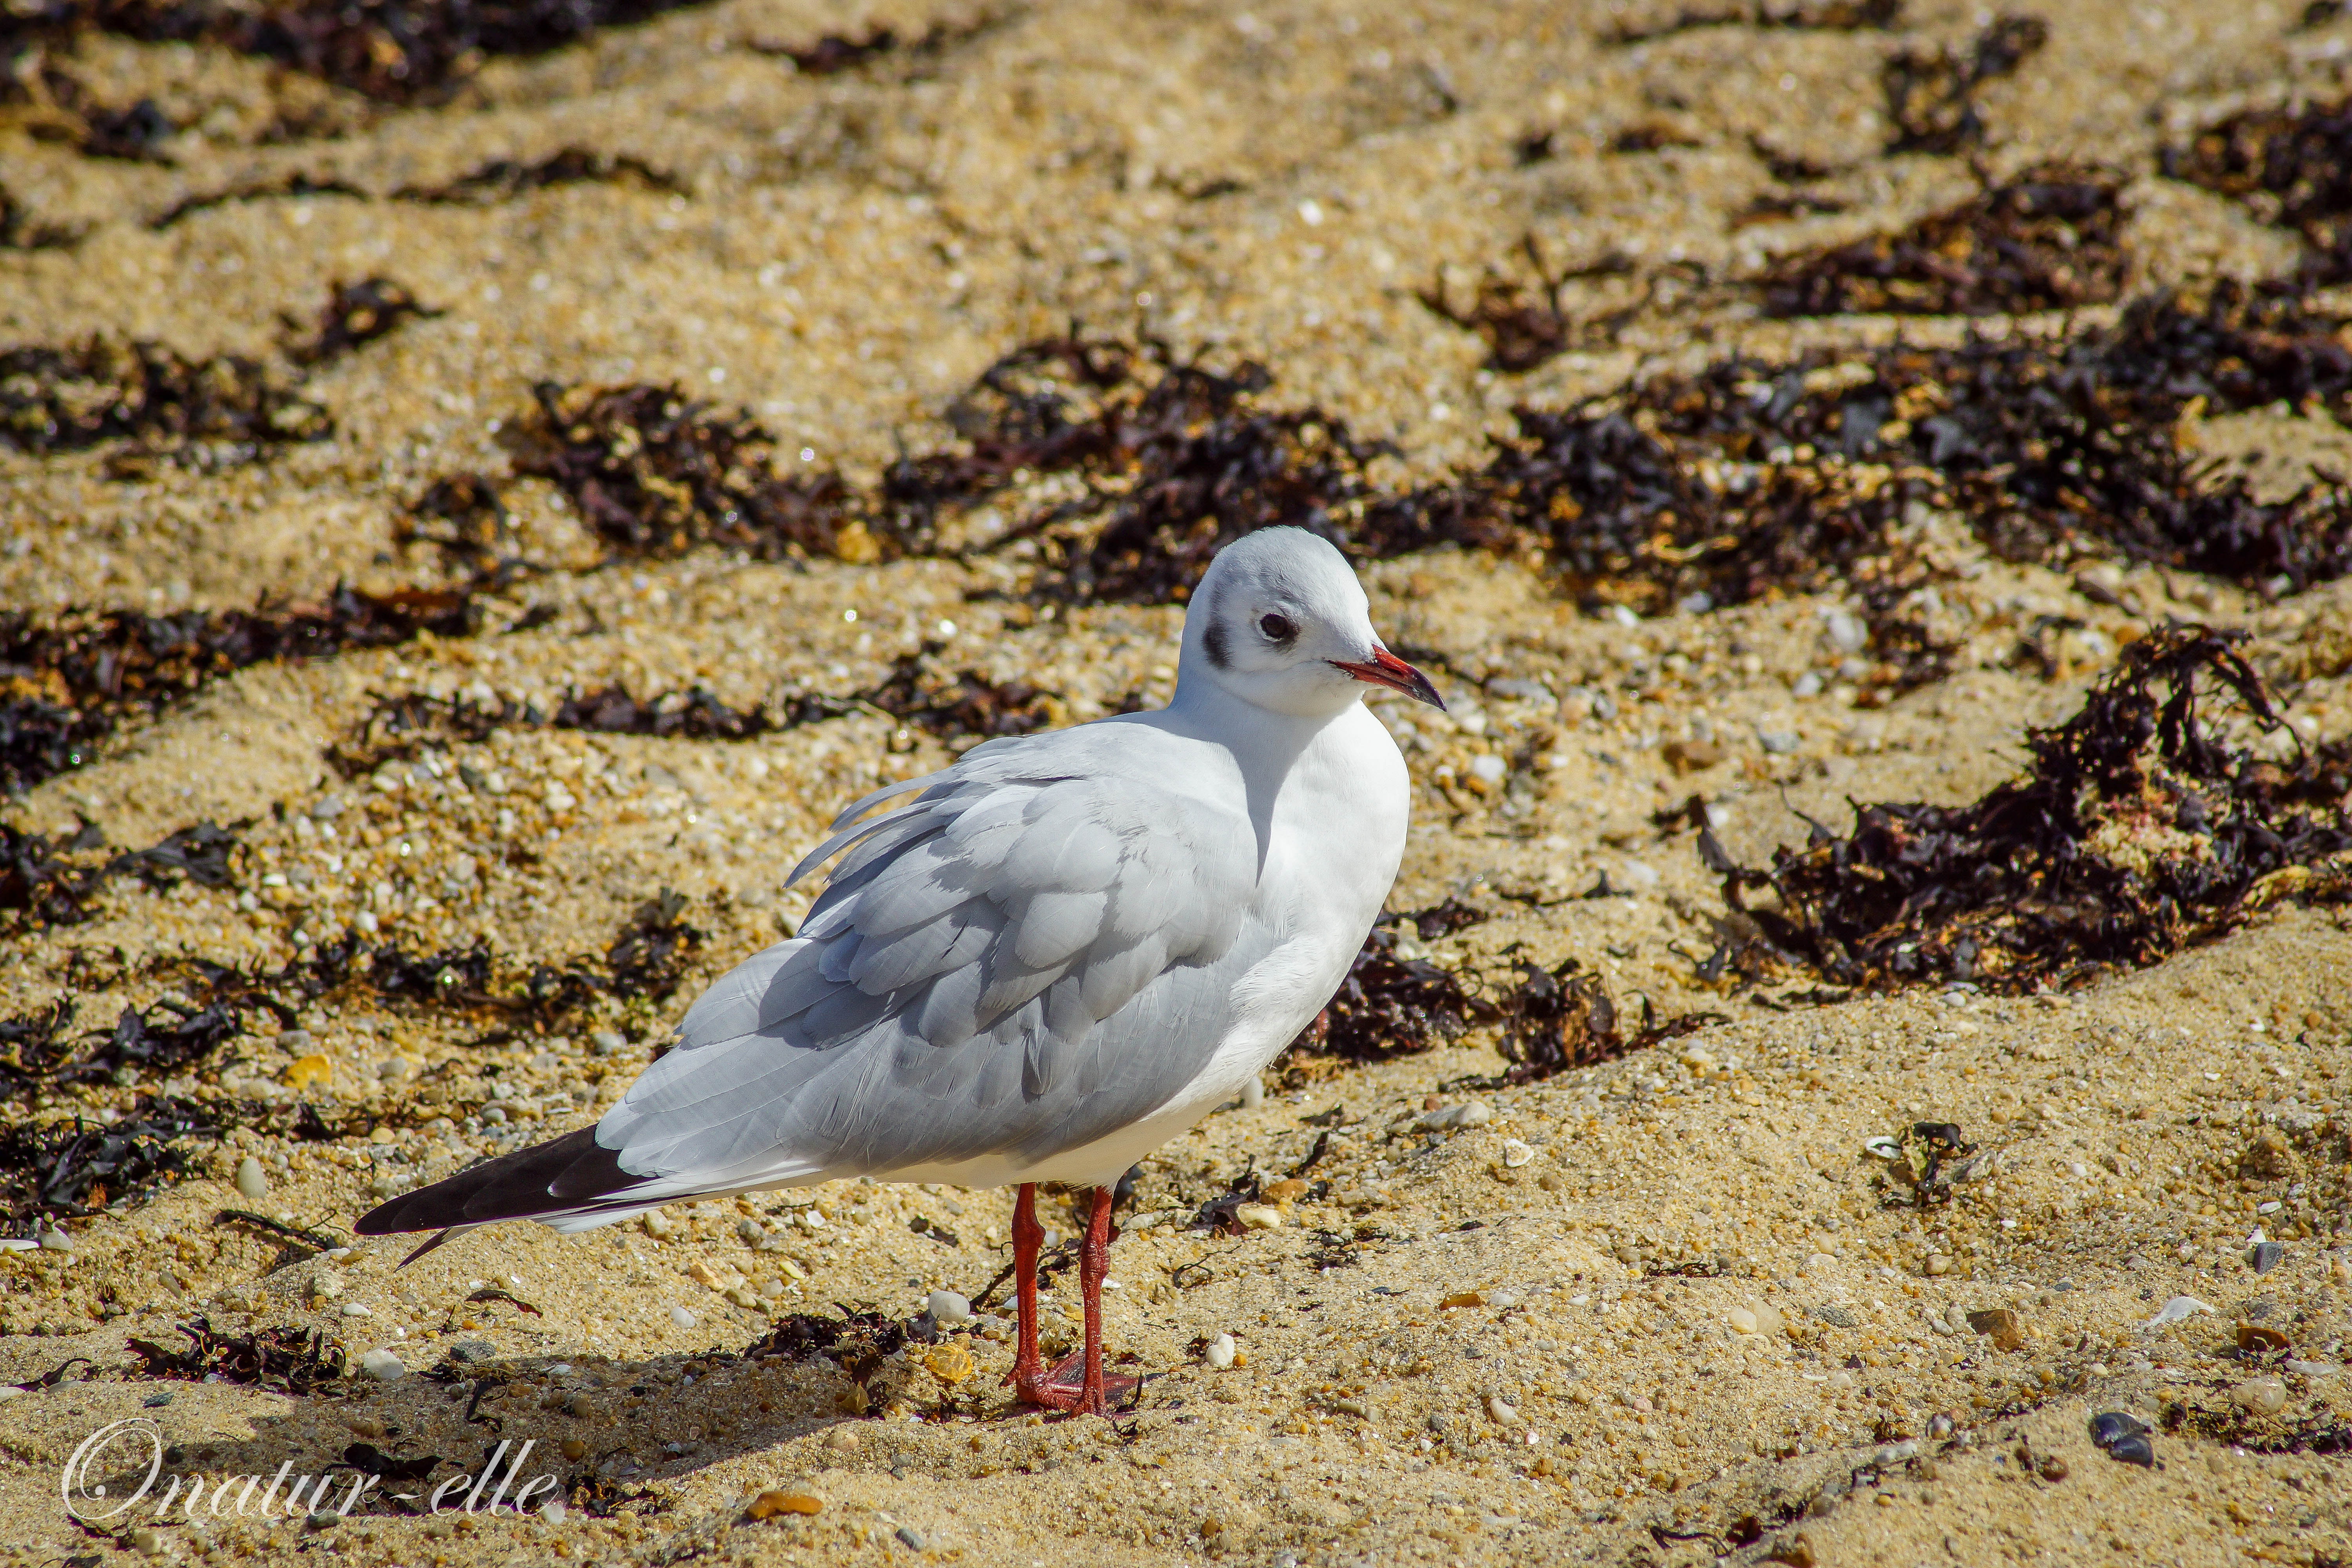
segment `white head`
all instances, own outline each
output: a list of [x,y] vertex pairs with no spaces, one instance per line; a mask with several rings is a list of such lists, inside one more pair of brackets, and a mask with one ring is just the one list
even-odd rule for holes
[[1443,709],[1438,694],[1423,674],[1389,652],[1371,626],[1366,595],[1344,557],[1324,539],[1295,526],[1257,530],[1227,545],[1213,562],[1192,598],[1186,617],[1179,677],[1179,702],[1198,687],[1213,688],[1270,711],[1301,717],[1328,716],[1359,700],[1365,683],[1391,688]]

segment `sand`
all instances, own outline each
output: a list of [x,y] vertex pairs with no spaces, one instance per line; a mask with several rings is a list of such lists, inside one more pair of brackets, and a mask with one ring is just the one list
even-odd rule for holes
[[[317,1143],[236,1130],[157,1198],[70,1227],[72,1249],[0,1255],[0,1376],[89,1363],[0,1406],[0,1554],[45,1563],[125,1547],[194,1561],[1025,1563],[1695,1563],[2340,1562],[2352,1552],[2346,1187],[2352,937],[2340,912],[2281,905],[2221,941],[2062,997],[1926,990],[1821,1005],[1698,981],[1726,912],[1689,830],[1652,817],[1696,791],[1748,864],[1862,799],[1970,800],[2018,767],[2024,729],[2071,714],[2131,623],[2059,572],[1992,561],[1964,533],[1937,534],[1956,673],[1874,711],[1795,687],[1828,664],[1827,595],[1626,625],[1581,614],[1526,565],[1445,552],[1370,568],[1375,618],[1395,642],[1441,653],[1452,719],[1382,702],[1416,773],[1415,825],[1392,909],[1462,897],[1495,917],[1420,950],[1487,984],[1578,956],[1629,1009],[1727,1019],[1618,1062],[1513,1089],[1489,1031],[1391,1063],[1272,1075],[1263,1104],[1224,1110],[1149,1161],[1113,1268],[1109,1344],[1145,1388],[1120,1421],[1048,1421],[1005,1405],[1006,1328],[958,1336],[977,1372],[950,1384],[902,1352],[858,1394],[830,1361],[739,1360],[779,1311],[918,1313],[935,1287],[976,1295],[1003,1264],[1011,1194],[840,1183],[566,1239],[521,1226],[467,1234],[409,1268],[383,1242],[329,1255],[215,1216],[240,1206],[338,1234],[377,1198],[520,1141],[582,1125],[620,1093],[697,990],[806,909],[782,876],[845,799],[949,758],[937,739],[854,715],[738,744],[515,731],[345,780],[324,759],[383,692],[560,697],[614,681],[754,705],[786,687],[857,690],[929,637],[957,664],[1045,687],[1072,722],[1171,689],[1177,607],[1019,608],[994,563],[765,564],[714,552],[613,565],[551,487],[514,488],[522,552],[556,568],[497,600],[497,625],[549,605],[536,628],[244,671],[7,806],[11,823],[143,846],[198,819],[252,819],[231,887],[110,890],[95,921],[9,939],[0,1015],[74,994],[84,1028],[157,1000],[175,957],[275,967],[364,915],[415,952],[488,942],[505,965],[593,961],[643,900],[674,888],[702,938],[682,990],[494,1045],[482,1017],[345,994],[237,1040],[176,1087],[317,1101],[380,1131]],[[1273,366],[1276,405],[1317,402],[1395,446],[1398,481],[1474,459],[1513,403],[1551,404],[1725,352],[1886,340],[1888,321],[1760,322],[1720,289],[1654,301],[1608,341],[1510,376],[1413,297],[1444,269],[1460,299],[1530,230],[1565,264],[1620,250],[1726,270],[1895,226],[1973,188],[1960,159],[1881,156],[1880,33],[1710,27],[1611,47],[1612,6],[1040,5],[981,14],[730,1],[484,70],[450,105],[390,110],[218,51],[88,39],[68,64],[111,102],[154,93],[182,125],[171,166],[97,161],[0,125],[0,183],[40,222],[88,230],[72,248],[0,252],[0,344],[135,333],[192,353],[264,353],[338,281],[384,273],[441,310],[313,376],[339,433],[263,463],[110,479],[102,453],[0,457],[0,605],[208,606],[441,581],[449,563],[398,534],[405,504],[436,476],[499,469],[535,379],[677,381],[857,478],[946,437],[944,405],[998,353],[1070,322]],[[1992,174],[2061,156],[2146,166],[2168,123],[2334,80],[2345,25],[2294,31],[2300,6],[2084,3],[2053,14],[2048,49],[1985,98]],[[501,1439],[618,1510],[172,1522],[134,1508],[90,1533],[62,1510],[59,1470],[90,1432],[151,1420],[184,1475],[314,1474],[357,1441],[471,1474]],[[2106,579],[2122,604],[2244,628],[2308,734],[2343,734],[2352,589],[2263,602],[2229,584],[2132,567]],[[219,1328],[302,1327],[412,1369],[305,1395],[139,1378],[125,1346],[202,1313]],[[2135,286],[2278,269],[2293,245],[2218,198],[2143,175],[2127,193]],[[642,159],[680,185],[572,184],[478,206],[394,200],[394,192],[574,145]],[[1865,1144],[1923,1121],[1958,1122],[1980,1159],[1951,1204],[1916,1207]],[[942,21],[963,29],[930,57],[815,78],[747,46]],[[1748,143],[1834,165],[1843,214],[1735,227],[1769,179]],[[1276,1226],[1216,1237],[1185,1222],[1242,1172],[1288,1173],[1331,1134]],[[2339,452],[2344,432],[2279,410],[2183,433],[2218,451]],[[365,193],[229,201],[149,227],[180,200],[302,174]],[[2117,1410],[2156,1427],[2152,1468],[2095,1449],[2086,1418]],[[2074,618],[2048,679],[2008,658],[2042,615]],[[1905,37],[1962,39],[1976,12],[1914,0]],[[20,1117],[128,1106],[113,1084],[47,1095]],[[1663,118],[1696,146],[1611,154],[1616,135]],[[2242,1360],[2243,1325],[2284,1334],[2298,1372]],[[1651,671],[1611,718],[1564,697]],[[1662,748],[1696,736],[1722,760],[1679,773]],[[1580,312],[1618,303],[1606,277],[1570,286]],[[1513,758],[1508,790],[1478,789],[1477,756]],[[1067,1337],[1076,1299],[1063,1276],[1046,1316]],[[2211,1309],[2149,1327],[2176,1296]],[[2286,1250],[2256,1275],[2257,1230]]]

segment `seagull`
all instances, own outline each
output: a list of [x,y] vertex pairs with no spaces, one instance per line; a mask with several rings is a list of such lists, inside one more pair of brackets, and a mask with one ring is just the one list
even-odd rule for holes
[[[1382,645],[1357,576],[1331,543],[1300,528],[1269,527],[1241,537],[1217,554],[1188,603],[1175,694],[1167,707],[975,746],[948,769],[887,785],[850,805],[786,885],[842,857],[797,934],[742,962],[695,1002],[663,1053],[595,1125],[487,1162],[377,1206],[356,1224],[361,1236],[438,1230],[415,1255],[477,1225],[527,1219],[576,1233],[681,1201],[851,1178],[1018,1188],[1013,1227],[1019,1339],[1010,1382],[1019,1401],[1060,1411],[1108,1415],[1100,1296],[1112,1235],[1113,1186],[1138,1161],[1231,1098],[1317,1016],[1342,981],[1390,893],[1407,837],[1410,779],[1395,741],[1360,699],[1378,687],[1444,709],[1430,679]],[[1036,1186],[1047,1181],[1092,1190],[1079,1258],[1084,1349],[1048,1371],[1038,1351]]]

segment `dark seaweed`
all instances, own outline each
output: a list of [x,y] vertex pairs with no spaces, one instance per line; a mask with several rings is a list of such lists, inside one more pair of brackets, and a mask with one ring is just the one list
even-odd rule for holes
[[703,542],[733,547],[764,560],[833,555],[871,561],[886,551],[860,517],[857,496],[830,469],[789,476],[776,471],[775,437],[742,410],[727,416],[672,386],[643,384],[589,388],[544,382],[534,388],[536,406],[516,435],[516,471],[546,478],[564,490],[607,547],[625,555],[675,555]]
[[2327,862],[2352,847],[2343,751],[2298,751],[2293,763],[2270,763],[2226,747],[2197,714],[2200,684],[2234,695],[2245,717],[2264,732],[2280,727],[2264,688],[2227,634],[2192,627],[2156,633],[2128,647],[2118,668],[2063,726],[2028,732],[2029,772],[1972,804],[1949,808],[1909,802],[1856,805],[1853,831],[1843,837],[1817,826],[1804,849],[1777,849],[1769,871],[1738,867],[1704,833],[1700,852],[1723,877],[1726,902],[1755,921],[1764,936],[1729,959],[1750,975],[1790,963],[1841,985],[1878,989],[1959,979],[2004,993],[2077,987],[2111,970],[2142,967],[2232,930],[2276,899],[2333,903],[2352,897],[2352,879]]
[[2242,111],[2196,132],[2185,144],[2168,144],[2158,153],[2164,175],[2240,199],[2266,222],[2297,229],[2319,255],[2313,270],[2335,281],[2352,275],[2352,98]]
[[21,1237],[34,1235],[40,1219],[88,1217],[118,1202],[142,1203],[158,1188],[189,1173],[188,1152],[178,1144],[189,1137],[216,1138],[221,1127],[201,1109],[184,1100],[141,1096],[125,1115],[108,1124],[83,1120],[36,1123],[22,1120],[0,1134],[0,1234]]
[[[39,111],[28,119],[26,128],[37,140],[71,142],[85,156],[163,164],[173,163],[163,147],[178,129],[153,98],[143,98],[127,107],[106,104],[95,98],[84,83],[49,57],[30,50],[12,59],[0,48],[0,101],[30,101]],[[28,73],[20,68],[27,63],[36,67]]]
[[1525,960],[1517,961],[1521,980],[1505,1003],[1501,1054],[1514,1065],[1506,1077],[1514,1083],[1533,1081],[1622,1055],[1626,1045],[1618,1028],[1615,1006],[1599,975],[1583,973],[1580,962],[1570,956],[1550,972]]
[[87,824],[73,838],[54,847],[45,836],[0,825],[0,914],[20,925],[60,925],[80,923],[97,914],[96,897],[109,878],[135,874],[151,890],[165,890],[190,878],[209,887],[226,886],[229,879],[228,857],[237,843],[235,827],[225,829],[208,820],[173,833],[154,846],[93,863],[66,858],[101,847],[104,840],[94,826]]
[[1531,370],[1576,344],[1605,339],[1634,313],[1632,310],[1615,312],[1596,321],[1580,323],[1568,316],[1559,299],[1562,284],[1574,279],[1622,274],[1631,270],[1631,261],[1615,252],[1591,266],[1554,273],[1549,269],[1532,233],[1522,237],[1521,248],[1533,272],[1534,286],[1491,271],[1480,280],[1474,304],[1466,310],[1452,304],[1442,276],[1416,297],[1430,310],[1456,325],[1476,332],[1488,345],[1487,368],[1511,374]]
[[2120,175],[2102,170],[2051,165],[2032,170],[1970,201],[1920,219],[1904,230],[1788,258],[1773,267],[1762,279],[1766,314],[1782,318],[1855,313],[1982,315],[2068,308],[2113,301],[2121,292],[2126,260],[2121,241]]
[[642,997],[659,1003],[674,994],[706,935],[679,918],[688,901],[685,895],[665,888],[657,896],[638,905],[605,954],[610,977],[607,992],[624,1001]]
[[379,595],[340,587],[322,604],[155,616],[131,611],[67,610],[48,618],[20,611],[0,611],[0,789],[17,795],[57,773],[85,765],[118,726],[192,694],[215,680],[254,664],[401,644],[427,630],[440,636],[469,636],[476,615],[471,590],[402,590]]
[[213,1379],[297,1396],[317,1393],[346,1375],[346,1352],[322,1331],[286,1326],[261,1328],[247,1335],[215,1330],[202,1315],[177,1326],[190,1342],[183,1348],[133,1337],[127,1343],[141,1361],[142,1376],[195,1382]]
[[209,43],[273,61],[376,100],[394,104],[444,102],[490,58],[536,55],[583,40],[601,29],[640,23],[699,0],[511,0],[490,5],[462,0],[290,0],[275,5],[246,6],[224,0],[38,0],[11,10],[0,26],[0,49],[21,38],[90,27],[149,42]]
[[1960,49],[1947,46],[1897,51],[1885,62],[1881,79],[1888,116],[1895,130],[1885,150],[1890,154],[1911,153],[1956,154],[1983,143],[1986,131],[1977,98],[1985,83],[2012,75],[2048,41],[2049,27],[2041,18],[2012,14],[1999,16]]
[[324,407],[274,382],[257,361],[228,353],[194,362],[160,344],[95,336],[64,348],[27,345],[0,350],[0,441],[21,450],[39,453],[75,450],[121,438],[153,444],[229,441],[265,450],[289,443],[320,440],[332,433],[332,420]]
[[319,180],[299,170],[257,182],[249,182],[215,191],[189,195],[148,220],[148,227],[161,232],[194,214],[234,203],[322,195],[332,195],[365,201],[370,194],[353,184],[334,179]]
[[808,1313],[791,1313],[777,1320],[768,1332],[741,1352],[743,1358],[782,1357],[792,1362],[805,1362],[821,1356],[833,1361],[874,1405],[879,1404],[869,1385],[885,1363],[908,1343],[908,1326],[878,1310],[860,1310],[844,1307],[840,1319]]
[[392,279],[378,275],[355,283],[338,283],[333,287],[329,302],[318,314],[310,338],[288,345],[287,355],[296,364],[313,366],[329,362],[394,331],[407,319],[433,319],[446,312],[422,305],[409,289]]
[[1684,31],[1717,26],[1746,26],[1762,29],[1806,29],[1837,31],[1890,28],[1900,17],[1904,0],[1739,0],[1703,9],[1685,8],[1670,17],[1653,22],[1621,24],[1607,34],[1606,42],[1622,46],[1643,42]]
[[[1424,960],[1402,958],[1395,953],[1398,924],[1420,924],[1414,914],[1389,914],[1369,932],[1342,984],[1320,1015],[1286,1050],[1289,1055],[1334,1057],[1355,1061],[1380,1061],[1423,1050],[1462,1034],[1471,1023],[1494,1016],[1493,1006],[1466,989],[1454,973]],[[1421,913],[1445,920],[1444,905]]]
[[631,154],[606,153],[572,145],[530,163],[505,158],[493,160],[441,186],[405,186],[395,192],[395,199],[437,204],[488,205],[506,202],[530,192],[549,187],[588,183],[625,184],[650,191],[679,193],[687,187],[675,176]]

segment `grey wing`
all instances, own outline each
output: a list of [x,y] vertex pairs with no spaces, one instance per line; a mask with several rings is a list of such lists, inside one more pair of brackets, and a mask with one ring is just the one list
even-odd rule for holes
[[596,1131],[626,1171],[650,1179],[634,1199],[743,1179],[888,1172],[1014,1153],[1024,1163],[1088,1144],[1163,1106],[1197,1076],[1232,1026],[1234,981],[1273,946],[1273,933],[1251,915],[1255,844],[1245,819],[1145,781],[1022,772],[1013,757],[979,757],[977,765],[924,780],[913,804],[838,837],[851,848],[796,938],[763,952],[722,978],[686,1016],[680,1046],[654,1064]]

